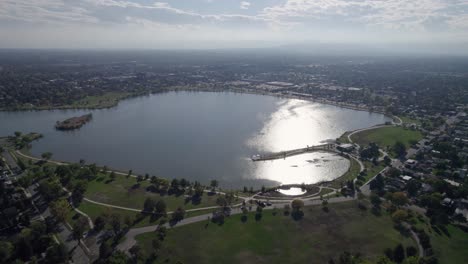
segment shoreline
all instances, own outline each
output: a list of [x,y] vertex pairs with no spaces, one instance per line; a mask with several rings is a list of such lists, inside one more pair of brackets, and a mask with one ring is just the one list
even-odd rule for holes
[[146,94],[136,94],[125,97],[118,100],[114,103],[110,105],[106,105],[91,107],[77,107],[69,105],[59,106],[46,106],[27,108],[28,107],[12,108],[0,108],[0,112],[10,112],[33,111],[69,110],[90,110],[109,109],[117,106],[121,101],[142,96],[155,95],[170,92],[176,92],[180,91],[185,92],[209,92],[218,93],[229,92],[241,94],[264,95],[287,99],[295,99],[335,106],[337,107],[359,111],[382,114],[393,119],[389,114],[382,111],[370,109],[369,107],[364,107],[348,104],[322,99],[317,99],[310,96],[303,95],[303,96],[287,94],[282,94],[251,89],[242,89],[232,88],[220,90],[221,89],[203,88],[176,88],[168,87],[159,92],[149,92]]
[[[223,93],[228,92],[242,94],[247,94],[267,96],[271,96],[279,98],[292,99],[302,100],[317,103],[325,104],[347,109],[358,111],[366,111],[366,112],[382,114],[386,117],[390,118],[393,120],[398,117],[388,115],[382,112],[377,111],[373,111],[359,107],[354,107],[345,105],[341,105],[340,103],[316,99],[310,97],[290,95],[281,94],[248,90],[231,89],[225,90],[201,89],[200,88],[194,89],[181,89],[173,88],[161,92],[148,94],[149,95],[154,95],[171,92],[210,92]],[[23,148],[23,150],[18,150],[21,156],[29,156],[29,158],[40,160],[40,158],[34,156],[30,153],[29,148],[25,153]],[[119,169],[108,168],[120,175],[126,175],[129,173]],[[73,162],[53,160],[49,160],[52,162],[64,164],[73,164]],[[338,155],[343,156],[351,162],[350,158],[340,154],[334,151],[329,151],[321,150],[325,152],[330,152]],[[344,176],[348,172],[346,172],[341,175],[337,176],[334,180],[326,182],[332,182],[339,179]],[[138,96],[131,96],[124,99],[135,98],[144,95],[140,95]],[[339,137],[341,137],[347,133],[354,132],[352,131],[346,131]],[[325,182],[318,182],[310,185],[319,185]],[[357,131],[368,128],[362,128],[353,131]],[[75,110],[79,110],[84,108],[75,108]],[[174,178],[167,178],[163,176],[161,178],[172,179]],[[283,186],[281,185],[274,185],[274,187]],[[229,189],[232,190],[241,190],[239,189]],[[116,106],[117,105],[120,101],[116,102]],[[59,110],[57,109],[50,109],[53,110]],[[33,109],[28,111],[34,111]],[[40,109],[35,111],[41,111]]]

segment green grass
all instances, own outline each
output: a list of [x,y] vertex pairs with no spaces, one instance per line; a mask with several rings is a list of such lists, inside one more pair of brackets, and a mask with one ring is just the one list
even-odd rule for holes
[[[150,225],[154,225],[159,223],[159,219],[149,216],[140,217],[140,213],[132,211],[108,207],[99,205],[84,201],[82,201],[79,206],[78,209],[87,214],[93,221],[99,216],[116,214],[119,215],[121,220],[124,221],[127,217],[135,223],[131,227],[141,227]],[[204,214],[210,213],[214,210],[199,210],[201,211],[190,212],[186,212],[185,217],[190,217],[199,215]],[[71,224],[74,220],[71,218],[75,216],[76,212],[72,210],[68,217],[67,221]],[[133,220],[140,218],[137,222]]]
[[386,166],[381,163],[375,165],[371,162],[365,161],[364,164],[365,167],[367,172],[365,176],[364,175],[365,180],[364,183],[376,175],[385,168],[385,167]]
[[352,136],[352,140],[362,146],[368,145],[369,143],[373,142],[379,145],[380,148],[385,149],[388,147],[391,147],[398,141],[402,142],[408,149],[412,141],[419,141],[423,136],[420,131],[411,130],[400,127],[384,127],[375,129],[363,131],[355,134]]
[[423,221],[420,219],[416,219],[414,224],[417,228],[425,230],[430,237],[431,244],[433,248],[435,256],[437,257],[440,263],[465,263],[468,258],[468,251],[465,246],[468,245],[468,233],[457,227],[453,225],[447,225],[447,233],[442,232],[435,229],[429,223],[429,219],[423,216]]
[[[242,224],[240,215],[230,216],[222,226],[212,223],[207,225],[206,221],[170,229],[157,259],[156,263],[175,263],[179,261],[185,263],[327,263],[330,258],[337,258],[342,251],[359,252],[371,259],[383,254],[385,248],[394,247],[399,243],[406,245],[415,245],[411,239],[402,235],[394,229],[390,217],[386,216],[377,217],[368,212],[359,210],[354,202],[338,204],[331,204],[329,213],[322,211],[320,206],[304,208],[305,216],[301,221],[295,221],[289,216],[284,216],[279,209],[277,215],[272,215],[272,210],[264,211],[262,219],[256,223],[253,214],[249,214],[247,222]],[[139,244],[147,255],[152,252],[151,241],[156,238],[154,233],[146,233],[136,237]]]
[[348,135],[352,132],[346,132],[338,138],[339,143],[350,143],[348,139]]
[[[166,202],[167,210],[171,211],[176,209],[180,206],[186,209],[201,208],[201,207],[216,206],[217,195],[208,195],[206,192],[202,197],[200,204],[194,204],[190,201],[186,203],[184,195],[177,196],[173,195],[166,195],[162,196],[156,193],[146,191],[146,188],[151,184],[147,181],[143,181],[138,184],[135,178],[118,175],[114,181],[108,183],[109,177],[100,177],[95,180],[89,182],[85,196],[87,198],[96,201],[109,204],[137,209],[142,209],[146,198],[151,197],[157,200],[162,199]],[[240,202],[240,200],[233,202],[235,203]]]
[[431,242],[435,252],[435,254],[439,259],[439,263],[464,263],[468,258],[468,251],[467,247],[468,243],[468,233],[453,225],[448,225],[447,228],[449,236],[448,236],[443,233],[439,234],[434,232],[431,235]]
[[74,102],[71,106],[71,107],[82,108],[103,108],[115,106],[119,101],[130,96],[130,93],[120,92],[110,92],[106,93],[102,94],[104,95],[96,96],[87,96],[84,98]]

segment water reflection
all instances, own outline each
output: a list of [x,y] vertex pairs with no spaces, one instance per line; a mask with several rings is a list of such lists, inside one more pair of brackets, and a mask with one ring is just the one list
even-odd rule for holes
[[295,187],[291,187],[287,189],[277,189],[278,192],[283,194],[285,195],[292,196],[296,196],[301,195],[306,193],[306,190],[301,189],[303,188]]
[[[233,188],[270,186],[295,183],[313,183],[325,180],[331,180],[345,172],[350,163],[341,157],[328,153],[310,153],[281,160],[254,163],[249,159],[252,155],[265,152],[286,150],[318,144],[324,140],[337,138],[346,131],[381,124],[389,119],[380,114],[374,114],[299,100],[282,99],[268,96],[228,93],[210,93],[172,92],[163,94],[134,98],[123,101],[115,108],[98,110],[71,110],[0,112],[0,136],[11,135],[15,131],[43,133],[44,138],[34,143],[31,151],[33,155],[39,156],[44,152],[53,152],[53,159],[76,162],[83,158],[89,163],[95,163],[124,171],[131,169],[136,173],[154,175],[167,178],[183,178],[208,184],[213,179],[217,179],[222,187]],[[61,132],[54,129],[55,121],[85,114],[93,112],[93,121],[73,132]]]
[[268,161],[252,162],[253,175],[258,179],[266,179],[283,184],[301,184],[299,183],[311,184],[319,182],[332,180],[340,176],[346,172],[350,165],[350,161],[334,153],[322,152],[315,152],[289,157],[285,159],[281,159]]

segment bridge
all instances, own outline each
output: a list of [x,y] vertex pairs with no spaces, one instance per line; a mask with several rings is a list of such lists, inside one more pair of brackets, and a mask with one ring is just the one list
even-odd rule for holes
[[319,151],[334,151],[335,149],[335,144],[321,144],[323,145],[308,146],[304,148],[295,149],[286,151],[277,152],[260,155],[261,154],[254,155],[251,157],[252,161],[256,162],[257,161],[261,161],[279,159],[297,155],[303,154],[308,152]]

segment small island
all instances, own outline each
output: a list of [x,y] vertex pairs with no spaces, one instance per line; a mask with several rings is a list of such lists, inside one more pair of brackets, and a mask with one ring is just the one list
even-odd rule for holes
[[92,115],[91,113],[82,116],[69,118],[63,121],[57,121],[55,128],[58,130],[72,130],[77,129],[81,127],[92,119]]

